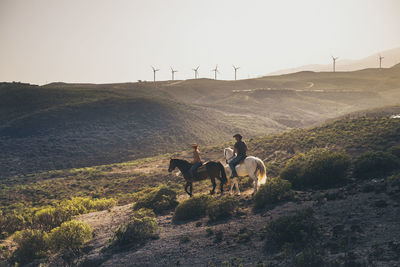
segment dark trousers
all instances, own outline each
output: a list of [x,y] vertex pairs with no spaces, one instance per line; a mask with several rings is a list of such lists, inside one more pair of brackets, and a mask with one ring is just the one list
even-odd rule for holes
[[232,171],[232,173],[231,177],[236,177],[238,176],[235,168],[240,162],[241,161],[243,160],[248,156],[244,154],[245,155],[238,155],[229,162],[229,165]]
[[202,162],[197,162],[193,164],[189,171],[190,174],[192,178],[195,178],[195,176],[197,168],[201,166],[202,164]]

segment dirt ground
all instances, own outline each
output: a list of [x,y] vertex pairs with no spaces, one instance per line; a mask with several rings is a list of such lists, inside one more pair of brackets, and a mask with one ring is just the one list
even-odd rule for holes
[[[85,249],[86,255],[79,260],[81,266],[218,266],[230,264],[230,266],[253,266],[260,262],[273,266],[291,266],[291,257],[284,256],[282,252],[270,253],[266,251],[263,229],[271,220],[307,207],[312,207],[322,234],[321,246],[324,250],[324,260],[332,262],[338,261],[340,266],[400,266],[400,210],[399,206],[400,192],[387,186],[384,180],[375,179],[359,183],[354,182],[340,188],[326,190],[303,192],[296,192],[296,200],[267,207],[260,211],[254,212],[250,189],[240,196],[240,210],[236,216],[217,223],[210,223],[207,218],[182,224],[172,224],[172,212],[166,215],[157,217],[160,228],[159,238],[148,242],[142,246],[125,250],[105,249],[118,226],[128,220],[132,205],[116,207],[111,210],[81,215],[79,219],[91,224],[94,229],[95,236]],[[248,238],[240,238],[241,233],[247,233]],[[217,238],[218,232],[223,237]]]

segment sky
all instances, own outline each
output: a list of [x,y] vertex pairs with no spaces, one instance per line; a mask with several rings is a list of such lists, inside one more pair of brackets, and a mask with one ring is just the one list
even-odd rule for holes
[[188,79],[194,76],[193,68],[199,66],[199,78],[213,78],[212,69],[218,64],[219,72],[218,79],[230,80],[234,78],[233,64],[240,67],[237,74],[240,79],[258,77],[277,70],[308,64],[325,64],[331,62],[331,55],[349,59],[363,58],[371,54],[400,46],[400,0],[394,0],[195,0],[14,0],[0,0],[0,81],[16,81],[43,84],[53,82],[111,83],[153,79],[152,65],[158,69],[157,80],[171,80],[171,67],[177,70],[174,79]]

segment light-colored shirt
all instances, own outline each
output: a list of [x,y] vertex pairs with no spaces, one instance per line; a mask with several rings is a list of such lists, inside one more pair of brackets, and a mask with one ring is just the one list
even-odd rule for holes
[[199,153],[199,149],[198,151],[197,149],[193,151],[193,163],[201,162],[200,154]]

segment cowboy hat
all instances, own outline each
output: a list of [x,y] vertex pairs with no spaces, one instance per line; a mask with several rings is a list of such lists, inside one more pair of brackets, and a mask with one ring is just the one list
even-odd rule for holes
[[240,134],[236,134],[232,137],[236,138],[236,137],[240,139],[242,139],[242,136]]

